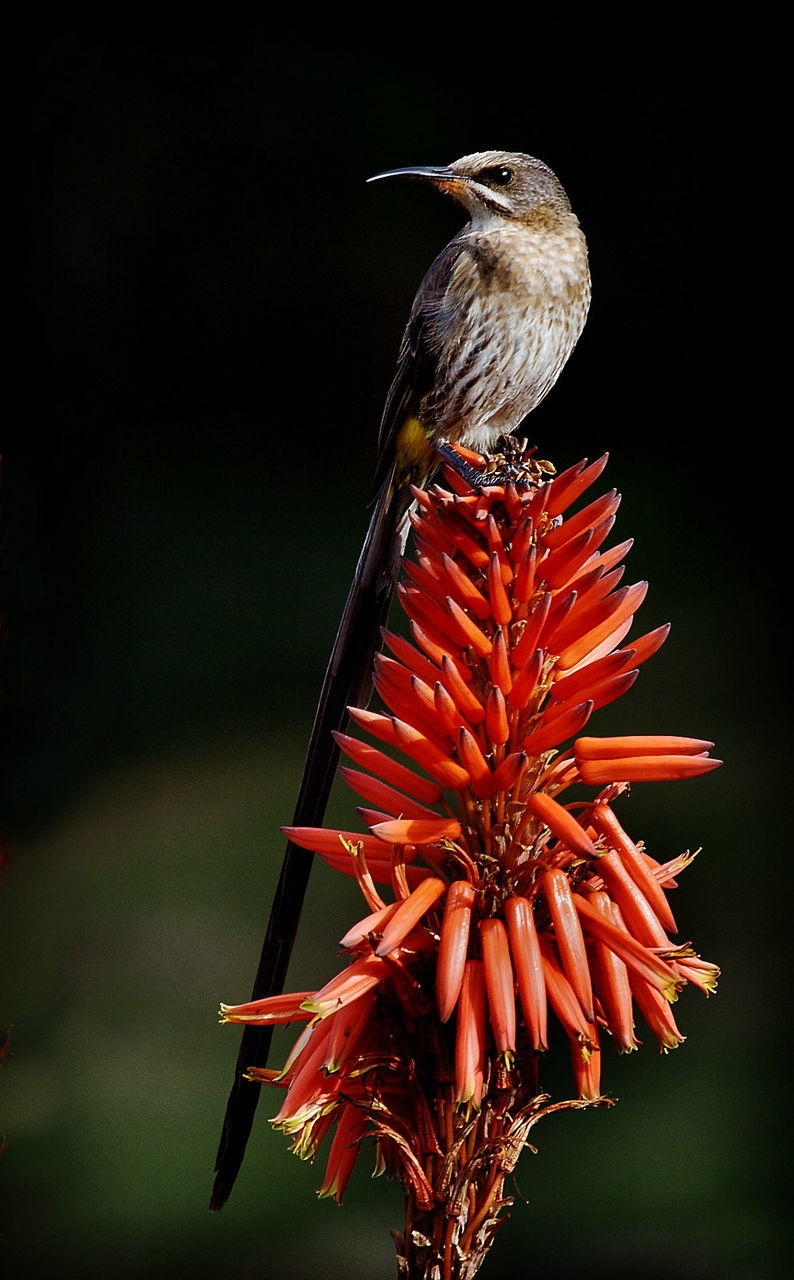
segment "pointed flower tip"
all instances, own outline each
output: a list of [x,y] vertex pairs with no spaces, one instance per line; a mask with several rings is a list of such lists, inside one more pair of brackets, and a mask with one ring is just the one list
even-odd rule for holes
[[612,758],[647,755],[693,755],[702,753],[715,745],[712,741],[671,735],[624,735],[615,737],[581,737],[575,744],[578,757],[589,759]]
[[723,762],[715,758],[697,755],[661,755],[655,756],[621,757],[613,759],[585,760],[578,761],[580,778],[586,785],[601,786],[616,782],[671,781],[700,776],[713,771],[721,766]]
[[723,762],[707,754],[712,741],[669,735],[631,735],[622,737],[600,738],[580,737],[573,745],[580,776],[585,784],[602,786],[611,782],[657,781],[674,780],[701,775],[720,767]]
[[543,792],[536,792],[527,800],[527,807],[550,830],[551,834],[573,851],[586,858],[596,857],[596,848],[588,834],[572,814],[554,798]]

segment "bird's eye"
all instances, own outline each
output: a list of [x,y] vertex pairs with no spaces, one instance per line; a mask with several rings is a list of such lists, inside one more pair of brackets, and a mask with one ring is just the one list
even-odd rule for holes
[[480,180],[490,185],[502,187],[509,185],[514,176],[513,170],[504,166],[494,166],[481,170],[478,176]]

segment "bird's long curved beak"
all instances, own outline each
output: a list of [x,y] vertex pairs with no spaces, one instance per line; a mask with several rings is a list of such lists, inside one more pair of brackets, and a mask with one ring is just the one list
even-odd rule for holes
[[441,183],[460,182],[464,180],[461,174],[446,166],[411,166],[382,172],[367,179],[368,182],[398,176],[423,178]]

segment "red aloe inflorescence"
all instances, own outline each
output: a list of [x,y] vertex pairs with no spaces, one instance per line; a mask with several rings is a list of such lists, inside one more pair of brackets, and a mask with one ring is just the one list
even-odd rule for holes
[[[321,1195],[340,1199],[364,1138],[374,1139],[377,1168],[401,1179],[406,1191],[406,1228],[395,1236],[400,1276],[466,1280],[478,1271],[505,1207],[504,1184],[539,1117],[561,1108],[601,1104],[601,1052],[606,1032],[619,1053],[636,1049],[635,1010],[665,1052],[683,1041],[671,1007],[686,982],[712,992],[719,970],[670,937],[678,930],[666,895],[691,854],[661,865],[627,834],[616,814],[616,802],[631,782],[689,777],[718,767],[705,740],[668,736],[582,737],[592,713],[625,693],[668,634],[666,625],[625,643],[647,583],[620,586],[628,541],[604,550],[620,499],[613,490],[570,513],[603,470],[606,458],[559,473],[524,450],[524,482],[471,485],[446,468],[445,484],[415,491],[415,560],[406,561],[398,593],[412,638],[385,632],[386,651],[375,658],[375,686],[385,710],[349,709],[354,724],[382,746],[342,733],[337,740],[349,762],[339,773],[361,799],[366,832],[289,828],[289,838],[358,880],[368,911],[340,940],[349,963],[322,988],[220,1009],[226,1022],[306,1023],[281,1071],[255,1070],[251,1075],[285,1090],[274,1125],[289,1135],[299,1156],[313,1159],[326,1136],[331,1139]],[[539,1088],[538,1066],[557,1022],[569,1044],[576,1098],[554,1103]]]

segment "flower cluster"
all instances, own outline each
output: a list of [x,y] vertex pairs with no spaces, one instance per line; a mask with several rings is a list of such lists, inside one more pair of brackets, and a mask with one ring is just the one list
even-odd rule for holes
[[[601,1102],[601,1051],[605,1032],[620,1053],[637,1048],[636,1011],[664,1051],[683,1041],[671,1007],[684,983],[713,991],[718,970],[672,937],[678,930],[666,895],[691,855],[661,865],[627,834],[615,813],[616,801],[632,782],[690,777],[717,767],[704,740],[668,736],[582,737],[592,713],[625,693],[668,634],[665,626],[625,642],[648,584],[620,585],[628,541],[604,550],[620,499],[613,490],[575,509],[607,460],[578,464],[560,475],[525,452],[523,481],[473,486],[447,467],[444,484],[415,492],[415,559],[406,562],[397,595],[409,620],[410,638],[388,632],[373,677],[384,710],[349,709],[352,722],[378,744],[346,733],[337,736],[348,763],[339,772],[360,799],[365,832],[287,828],[288,838],[357,880],[368,911],[340,940],[349,962],[324,987],[221,1009],[229,1022],[306,1022],[282,1070],[252,1073],[286,1091],[274,1124],[292,1137],[297,1154],[313,1158],[324,1138],[333,1133],[321,1193],[340,1199],[365,1136],[375,1139],[376,1167],[400,1178],[408,1192],[406,1230],[397,1242],[402,1275],[474,1276],[506,1203],[502,1188],[536,1120],[553,1109]],[[557,1023],[569,1045],[576,1099],[554,1104],[539,1090],[538,1065],[556,1034]]]

